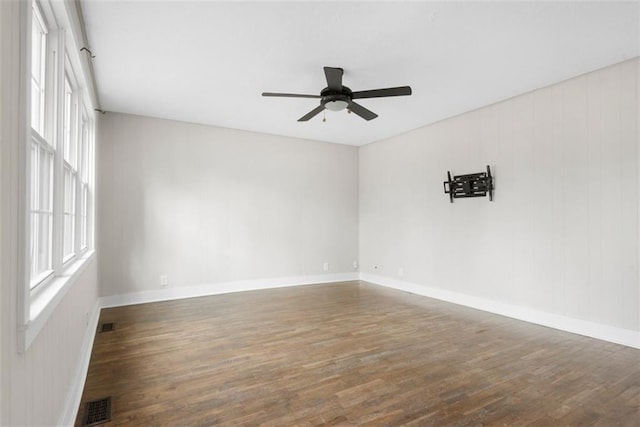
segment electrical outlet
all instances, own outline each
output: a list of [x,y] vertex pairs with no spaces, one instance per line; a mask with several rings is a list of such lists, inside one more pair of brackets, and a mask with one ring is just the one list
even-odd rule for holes
[[403,277],[404,273],[404,271],[403,267],[399,267],[398,270],[398,275],[399,277]]
[[355,260],[353,262],[353,269],[356,270],[358,269],[358,262],[359,261]]
[[327,272],[328,270],[329,272],[329,264],[328,262],[324,262],[323,267],[323,271]]
[[166,275],[161,275],[160,278],[160,285],[163,286],[168,286],[168,276]]

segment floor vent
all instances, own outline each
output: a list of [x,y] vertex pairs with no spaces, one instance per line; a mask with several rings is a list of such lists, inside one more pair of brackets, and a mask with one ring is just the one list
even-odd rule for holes
[[102,323],[99,329],[99,333],[116,331],[115,330],[115,324],[113,322],[109,322],[109,323]]
[[94,400],[86,403],[85,415],[84,419],[83,426],[92,426],[100,424],[105,423],[111,420],[111,397],[107,397],[100,399]]

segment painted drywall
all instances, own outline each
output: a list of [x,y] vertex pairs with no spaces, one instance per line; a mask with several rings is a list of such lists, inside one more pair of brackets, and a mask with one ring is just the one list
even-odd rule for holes
[[[363,274],[398,279],[415,284],[625,329],[640,331],[640,302],[638,272],[638,59],[634,59],[416,130],[360,149],[359,178],[360,267]],[[489,164],[495,176],[495,199],[491,203],[488,198],[460,199],[451,204],[442,189],[447,170],[460,174],[484,171]]]
[[[5,7],[0,4],[0,28],[5,28],[5,30],[0,30],[0,165],[4,165],[4,160],[5,132],[5,123],[8,118],[5,111],[4,81],[3,76],[6,76],[5,67],[6,48],[7,28],[5,21],[7,14]],[[5,393],[5,357],[3,356],[5,352],[5,327],[0,325],[0,402],[3,402],[3,397]],[[2,261],[5,257],[6,244],[0,244],[0,280],[4,281],[6,278],[5,267]],[[0,242],[4,242],[7,238],[4,227],[5,219],[5,210],[0,206]],[[0,171],[0,203],[4,203],[4,180],[6,177]],[[0,306],[4,311],[4,305],[3,301],[6,300],[5,291],[5,287],[0,284]],[[3,419],[4,405],[0,403],[0,423]],[[0,313],[0,324],[5,322],[4,317]]]
[[[93,334],[95,330],[89,320],[98,303],[97,288],[97,264],[94,258],[74,282],[72,286],[29,348],[26,353],[18,354],[15,344],[11,346],[11,350],[4,355],[9,358],[10,372],[10,388],[7,396],[9,411],[4,416],[2,425],[20,425],[41,426],[58,425],[59,421],[69,409],[69,402],[76,399],[78,385],[82,386],[84,379],[79,376],[82,367],[81,358],[88,335]],[[14,321],[11,330],[18,331]],[[18,342],[14,332],[11,341]]]
[[[189,287],[238,281],[353,272],[358,250],[358,150],[354,147],[246,132],[124,114],[107,113],[101,122],[98,156],[98,211],[101,294],[105,296],[161,289],[160,276],[167,275],[168,287]],[[329,266],[328,272],[323,269],[325,261]]]

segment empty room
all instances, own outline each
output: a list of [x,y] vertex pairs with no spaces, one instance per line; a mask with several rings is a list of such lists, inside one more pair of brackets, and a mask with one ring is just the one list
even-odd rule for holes
[[320,1],[0,0],[0,426],[640,426],[640,1],[394,1]]

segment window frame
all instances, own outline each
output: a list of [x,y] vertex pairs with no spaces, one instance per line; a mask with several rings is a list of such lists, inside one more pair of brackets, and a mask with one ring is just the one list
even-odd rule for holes
[[[41,55],[43,90],[40,108],[40,129],[34,129],[32,116],[33,110],[30,105],[28,111],[29,135],[31,144],[36,144],[40,148],[47,150],[53,157],[51,179],[51,208],[52,212],[51,227],[51,234],[49,242],[49,249],[51,261],[51,268],[35,277],[31,277],[32,261],[28,258],[28,286],[31,296],[35,295],[50,283],[56,274],[56,264],[55,260],[56,246],[56,208],[55,204],[56,196],[56,139],[53,131],[56,127],[55,120],[55,91],[57,71],[56,66],[56,54],[55,47],[58,37],[55,30],[55,19],[45,3],[34,1],[29,4],[30,17],[29,24],[33,25],[34,20],[38,21],[45,31],[43,35],[43,42],[44,48]],[[27,210],[30,217],[33,213],[31,202],[31,195],[33,188],[33,184],[30,180],[27,189],[28,206]],[[29,246],[39,237],[33,235],[33,229],[29,225]],[[29,101],[34,100],[31,91],[33,86],[29,84]],[[27,45],[30,54],[34,43],[30,39]],[[33,71],[29,63],[29,76],[32,81]],[[33,165],[29,164],[29,172],[33,178]],[[28,33],[32,36],[34,31],[29,26]],[[31,225],[31,217],[27,223]],[[30,155],[27,160],[30,164]],[[27,57],[32,58],[31,54]]]

